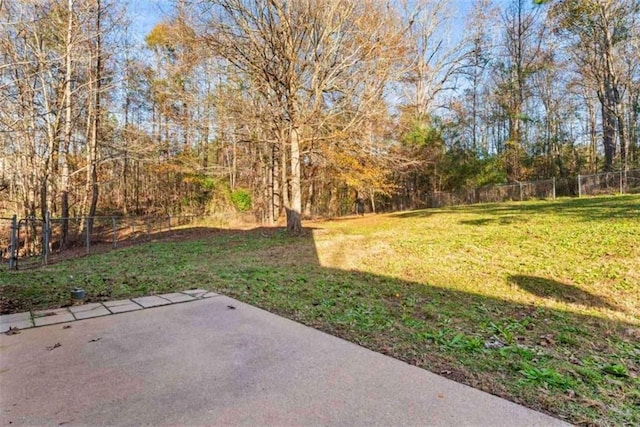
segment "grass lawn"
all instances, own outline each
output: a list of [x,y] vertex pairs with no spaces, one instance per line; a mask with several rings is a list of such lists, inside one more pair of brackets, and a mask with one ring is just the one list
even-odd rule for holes
[[290,237],[279,229],[221,230],[206,227],[179,231],[144,244],[25,271],[0,273],[0,307],[4,313],[67,305],[71,286],[83,286],[91,302],[198,287],[212,289],[440,374],[578,424],[619,425],[640,425],[640,195],[467,206],[305,223],[308,229],[302,236]]

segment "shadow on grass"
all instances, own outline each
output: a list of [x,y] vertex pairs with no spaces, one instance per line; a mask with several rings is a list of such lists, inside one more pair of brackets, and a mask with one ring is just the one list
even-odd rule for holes
[[[213,228],[196,228],[157,235],[152,242],[77,260],[62,262],[43,269],[0,274],[0,310],[17,312],[30,308],[50,308],[68,303],[69,289],[76,284],[82,286],[91,301],[110,300],[198,288],[207,288],[254,305],[466,384],[552,414],[562,415],[575,422],[607,420],[611,424],[635,424],[640,415],[633,392],[639,386],[640,364],[635,352],[640,350],[626,331],[638,332],[638,325],[610,319],[515,302],[510,300],[433,286],[426,282],[413,282],[387,276],[321,266],[314,234],[323,230],[307,230],[297,236],[289,236],[282,229],[221,230]],[[570,286],[545,279],[512,275],[513,283],[537,295],[548,294],[569,302],[589,302],[599,307],[607,307],[606,302]],[[631,375],[610,382],[602,367],[623,363]],[[522,370],[539,367],[540,376],[525,384]],[[485,343],[495,337],[505,344],[502,349],[486,348]],[[553,384],[562,384],[556,390],[543,374],[557,373]],[[581,366],[595,360],[598,364],[582,372]],[[570,395],[563,388],[566,384],[576,392]],[[592,401],[602,401],[603,405],[593,406]]]
[[544,298],[552,298],[562,302],[574,304],[581,304],[589,307],[606,308],[613,310],[620,310],[620,308],[601,297],[590,293],[575,286],[567,284],[547,278],[527,275],[511,275],[508,279],[510,283],[514,284],[520,288],[536,296]]
[[[582,221],[596,221],[613,218],[624,219],[640,219],[640,195],[623,195],[621,196],[614,196],[583,198],[570,198],[551,201],[531,203],[527,202],[514,202],[509,204],[499,203],[478,204],[436,208],[398,213],[391,216],[399,218],[415,218],[431,216],[435,213],[456,213],[460,212],[499,216],[512,215],[518,215],[530,213],[539,214],[549,213],[557,215],[570,216]],[[481,224],[469,224],[473,225],[483,225]]]

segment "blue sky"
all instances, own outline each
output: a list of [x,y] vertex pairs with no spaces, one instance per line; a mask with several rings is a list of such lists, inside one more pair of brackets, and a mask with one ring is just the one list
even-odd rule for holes
[[[143,40],[146,35],[161,18],[163,14],[168,13],[171,9],[171,0],[136,0],[127,2],[129,13],[132,23],[132,31],[138,40]],[[452,0],[452,7],[456,10],[455,19],[460,22],[458,29],[463,30],[464,19],[473,4],[474,0]],[[504,4],[508,0],[493,0],[494,4]]]
[[140,41],[149,33],[156,23],[160,21],[163,15],[169,13],[171,9],[171,0],[135,0],[127,2],[128,13],[131,20],[131,31],[135,38]]

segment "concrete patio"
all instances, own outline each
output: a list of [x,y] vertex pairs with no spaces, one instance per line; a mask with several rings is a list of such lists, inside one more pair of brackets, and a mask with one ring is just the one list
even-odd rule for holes
[[[14,335],[0,334],[0,425],[333,425],[337,426],[378,425],[440,425],[541,426],[564,425],[561,421],[505,400],[474,389],[224,296],[210,298],[182,293],[129,301],[74,308],[44,317],[68,319],[95,315],[99,317],[28,329]],[[129,309],[136,309],[116,315],[106,314]],[[171,300],[190,300],[184,305]],[[163,304],[148,310],[141,307]]]

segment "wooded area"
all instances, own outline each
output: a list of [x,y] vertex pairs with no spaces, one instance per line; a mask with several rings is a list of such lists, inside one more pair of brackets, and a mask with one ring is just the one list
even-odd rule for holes
[[177,0],[141,43],[136,41],[136,23],[123,0],[0,0],[0,214],[71,216],[211,213],[235,209],[255,211],[257,220],[272,223],[286,217],[289,230],[299,230],[301,217],[331,216],[351,209],[359,199],[371,210],[419,207],[425,192],[617,170],[640,168],[640,4],[635,0],[553,0],[537,4],[533,0],[476,1],[466,16],[447,0],[386,1],[382,0]]

